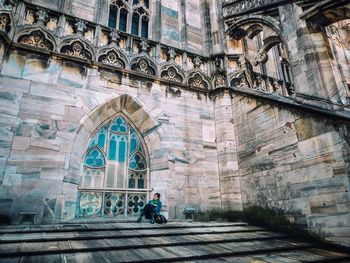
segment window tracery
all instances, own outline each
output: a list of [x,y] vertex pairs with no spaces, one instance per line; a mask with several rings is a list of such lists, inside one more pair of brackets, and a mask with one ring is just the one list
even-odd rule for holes
[[150,37],[149,36],[150,20],[150,2],[147,0],[112,0],[110,3],[110,7],[108,25],[110,27],[115,28],[121,31],[129,33],[146,38]]
[[[79,216],[114,216],[132,214],[137,214],[145,204],[146,196],[146,192],[136,192],[147,187],[147,167],[146,154],[141,139],[133,127],[131,127],[122,115],[118,115],[99,129],[92,138],[85,155],[83,165],[83,170],[80,194],[79,207]],[[105,192],[100,190],[105,188]]]

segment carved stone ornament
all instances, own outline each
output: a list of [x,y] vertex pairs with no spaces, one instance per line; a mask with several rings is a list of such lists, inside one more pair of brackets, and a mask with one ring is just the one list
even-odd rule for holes
[[245,86],[246,88],[247,84],[247,83],[245,79],[244,73],[240,72],[238,73],[240,74],[236,74],[232,79],[230,85],[235,88],[239,87],[243,87]]
[[257,53],[252,60],[252,64],[255,66],[256,66],[262,63],[263,64],[267,62],[268,60],[268,55],[265,51],[261,51]]
[[208,89],[208,84],[204,79],[204,77],[198,72],[196,72],[192,74],[193,75],[189,77],[188,82],[189,85],[195,87],[199,88]]
[[116,52],[112,50],[113,51],[108,52],[106,55],[102,56],[99,58],[99,62],[116,67],[124,68],[125,66],[124,62],[123,61]]
[[11,28],[11,23],[10,16],[8,14],[4,13],[0,15],[0,30],[6,32],[6,33],[10,32]]
[[1,9],[12,10],[16,3],[16,1],[14,0],[0,0],[0,7]]
[[120,37],[117,30],[114,29],[109,35],[110,42],[110,46],[111,45],[119,46],[119,43]]
[[227,86],[225,84],[225,75],[223,73],[219,72],[215,75],[214,80],[214,85],[217,89],[219,87],[223,87]]
[[149,75],[155,75],[155,69],[153,69],[150,65],[150,63],[144,58],[140,58],[136,63],[132,64],[131,69],[135,71],[136,71]]
[[36,13],[35,12],[36,19],[36,23],[38,24],[45,25],[48,21],[49,18],[48,13],[45,9],[41,8],[40,7]]
[[176,53],[174,49],[173,48],[169,48],[168,52],[167,53],[168,57],[168,61],[170,62],[174,62],[175,61]]
[[149,44],[148,44],[147,40],[143,39],[140,44],[141,52],[142,53],[148,53]]
[[202,63],[201,59],[197,56],[193,59],[193,64],[195,69],[199,69]]
[[259,8],[263,6],[268,5],[278,2],[282,0],[243,0],[239,1],[233,0],[226,0],[222,3],[225,5],[223,9],[223,13],[224,17],[237,14],[243,12],[245,12],[249,10]]
[[161,78],[180,83],[182,83],[184,78],[182,76],[179,72],[179,69],[172,65],[170,65],[163,69],[162,68],[161,74]]
[[87,29],[86,22],[80,19],[77,19],[75,24],[75,28],[78,35],[84,35],[84,33],[85,33]]
[[65,54],[75,57],[85,59],[91,59],[91,54],[85,50],[83,44],[78,41],[76,41],[71,44],[71,45],[63,47],[61,51],[62,52]]
[[218,69],[222,69],[221,65],[222,63],[222,59],[221,59],[217,57],[216,56],[214,63],[216,68]]
[[31,46],[48,50],[52,50],[53,48],[53,46],[51,42],[46,39],[44,34],[42,32],[38,31],[34,31],[28,35],[22,37],[19,41],[19,43]]

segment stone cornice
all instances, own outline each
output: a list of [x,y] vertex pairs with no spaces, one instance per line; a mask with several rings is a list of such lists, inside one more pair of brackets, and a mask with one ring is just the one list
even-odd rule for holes
[[257,12],[264,9],[264,10],[278,6],[284,4],[289,3],[292,1],[282,0],[226,0],[223,4],[223,14],[225,19],[227,19],[231,17],[236,17],[241,15],[246,14]]
[[[297,94],[295,97],[285,97],[270,93],[265,93],[250,89],[240,88],[229,88],[225,88],[217,89],[210,92],[210,96],[216,96],[223,92],[229,92],[233,95],[236,93],[245,96],[253,97],[260,100],[264,100],[274,104],[292,108],[298,110],[304,111],[304,112],[317,114],[328,118],[340,120],[345,121],[350,121],[350,108],[333,103],[329,101],[322,101],[324,108],[317,97],[316,99],[315,97],[316,103],[312,104],[312,99],[305,99],[305,96]],[[339,110],[334,110],[326,109],[332,107],[339,107]]]
[[96,61],[74,57],[68,55],[53,51],[49,51],[34,47],[25,45],[18,43],[12,43],[11,48],[16,49],[31,51],[37,53],[60,60],[68,60],[91,67],[91,68],[96,67],[102,70],[106,70],[115,73],[140,79],[141,78],[146,81],[156,82],[170,87],[177,88],[181,88],[193,92],[206,95],[209,93],[209,90],[205,90],[181,83],[176,82],[155,76],[144,74],[140,72],[135,71],[123,68],[119,68]]

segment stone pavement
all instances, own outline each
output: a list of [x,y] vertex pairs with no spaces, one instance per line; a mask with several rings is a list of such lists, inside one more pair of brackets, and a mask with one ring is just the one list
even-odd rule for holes
[[0,262],[135,262],[272,262],[350,262],[350,253],[333,248],[318,244],[296,239],[284,234],[270,231],[260,227],[253,226],[240,222],[231,223],[227,222],[170,222],[165,225],[152,225],[145,221],[141,224],[131,223],[114,223],[74,224],[15,226],[6,226],[0,227]]

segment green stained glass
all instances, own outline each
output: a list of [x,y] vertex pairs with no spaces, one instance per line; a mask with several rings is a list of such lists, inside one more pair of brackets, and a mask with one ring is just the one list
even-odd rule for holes
[[90,167],[94,167],[96,168],[105,166],[105,159],[103,153],[97,148],[92,148],[87,154],[85,158],[84,163],[85,165]]

